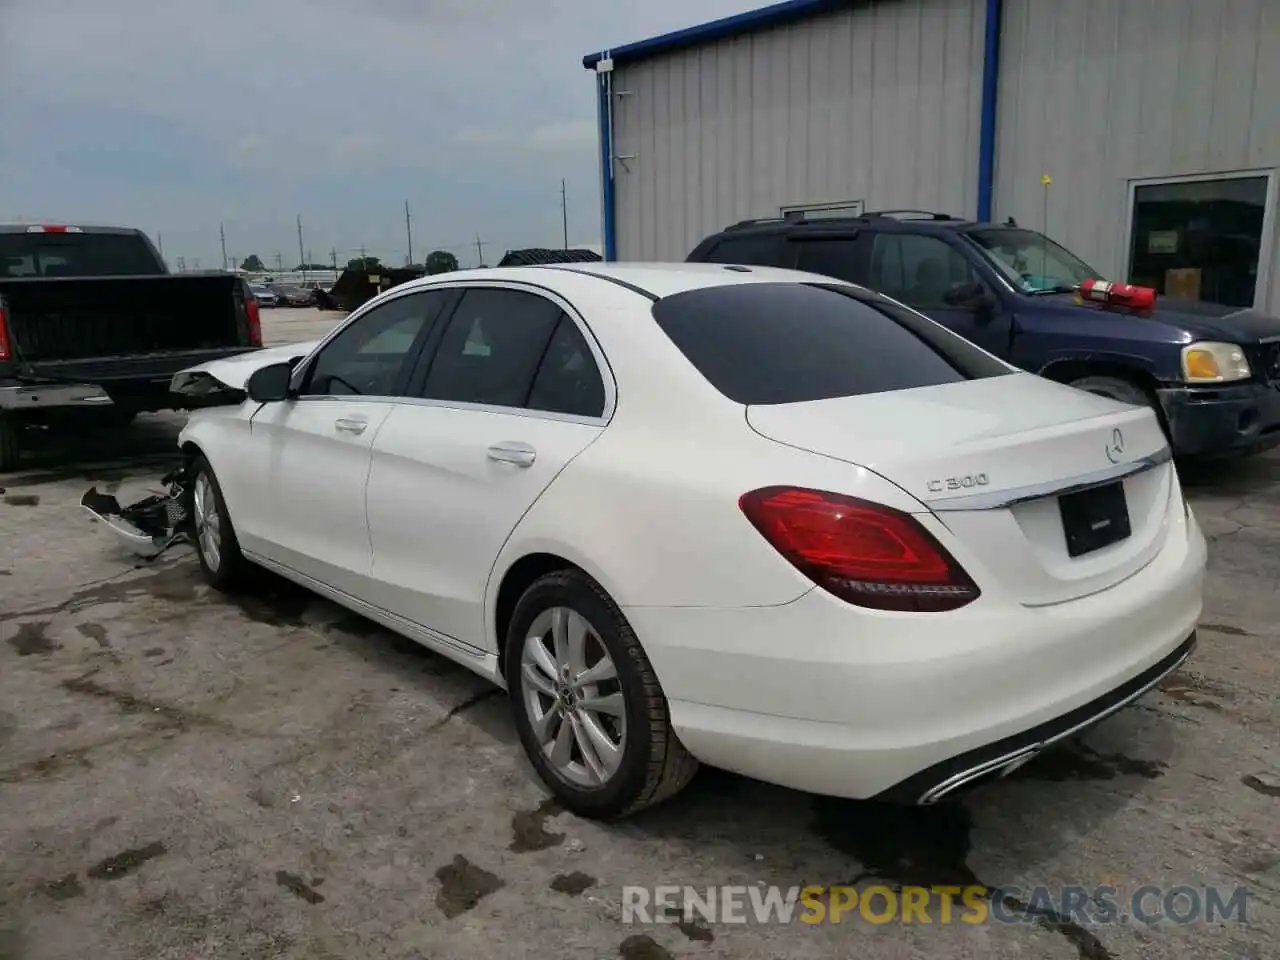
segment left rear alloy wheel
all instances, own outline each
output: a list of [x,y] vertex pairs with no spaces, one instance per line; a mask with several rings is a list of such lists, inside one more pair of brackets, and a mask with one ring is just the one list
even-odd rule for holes
[[507,634],[504,666],[517,729],[526,752],[541,779],[567,809],[582,816],[605,819],[623,816],[664,800],[683,789],[697,770],[697,763],[680,742],[670,724],[666,699],[646,654],[619,608],[601,587],[581,571],[569,569],[546,575],[532,584],[517,603]]

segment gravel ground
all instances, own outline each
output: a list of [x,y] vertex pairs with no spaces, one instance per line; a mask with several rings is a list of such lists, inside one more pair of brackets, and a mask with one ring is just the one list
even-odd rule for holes
[[[208,592],[188,547],[142,565],[114,547],[76,505],[91,482],[127,501],[154,490],[182,418],[153,414],[115,435],[49,438],[18,474],[0,476],[0,948],[0,958],[352,958],[865,958],[1260,959],[1280,956],[1280,655],[1280,454],[1184,478],[1210,542],[1211,566],[1200,650],[1187,667],[1077,744],[1048,753],[1014,777],[945,807],[911,811],[816,798],[706,770],[677,800],[622,824],[600,825],[574,818],[547,801],[522,760],[504,698],[468,672],[318,598],[268,577],[235,601]],[[623,886],[802,885],[983,886],[1004,922],[969,923],[869,922],[852,912],[840,924],[625,923]],[[1247,890],[1247,920],[1090,924],[1037,902],[1033,888],[1081,887],[1114,886],[1122,911],[1134,890],[1150,885]],[[334,322],[333,315],[282,310],[265,314],[271,343],[315,338]]]

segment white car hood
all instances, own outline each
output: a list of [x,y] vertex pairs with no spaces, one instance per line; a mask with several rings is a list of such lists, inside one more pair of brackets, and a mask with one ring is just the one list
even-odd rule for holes
[[170,387],[171,392],[189,392],[188,388],[195,383],[212,378],[222,385],[233,390],[244,390],[250,376],[259,369],[298,357],[306,357],[319,344],[318,340],[265,348],[223,359],[211,361],[185,369],[174,375]]

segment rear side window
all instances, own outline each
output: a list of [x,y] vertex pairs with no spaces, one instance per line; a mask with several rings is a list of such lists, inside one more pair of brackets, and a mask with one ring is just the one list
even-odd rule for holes
[[758,234],[724,238],[703,257],[704,261],[711,263],[782,267],[791,266],[787,261],[787,245],[784,238],[777,234]]
[[753,283],[703,288],[660,299],[652,308],[658,324],[699,372],[726,397],[740,404],[781,404],[911,389],[1011,373],[1012,369],[958,336],[924,318],[878,299],[863,301],[833,285],[789,283]]
[[859,256],[860,251],[856,239],[833,239],[800,241],[795,244],[799,252],[798,268],[803,271],[819,274],[862,285],[867,283],[866,273]]
[[467,290],[449,322],[428,372],[422,395],[426,398],[507,407],[523,407],[544,354],[562,313],[557,305],[541,296],[516,290],[493,288],[475,288]]

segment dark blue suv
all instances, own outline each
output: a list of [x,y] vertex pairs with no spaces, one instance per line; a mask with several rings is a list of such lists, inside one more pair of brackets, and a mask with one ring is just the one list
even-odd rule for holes
[[689,261],[793,268],[857,283],[905,303],[1020,368],[1078,388],[1156,410],[1176,455],[1191,458],[1219,458],[1258,452],[1280,444],[1280,321],[1250,309],[1158,297],[1153,310],[1142,312],[1082,302],[1076,290],[1083,281],[1101,279],[1099,273],[1045,235],[1013,224],[975,223],[933,212],[899,211],[833,219],[787,218],[745,221],[703,240],[688,257]]

